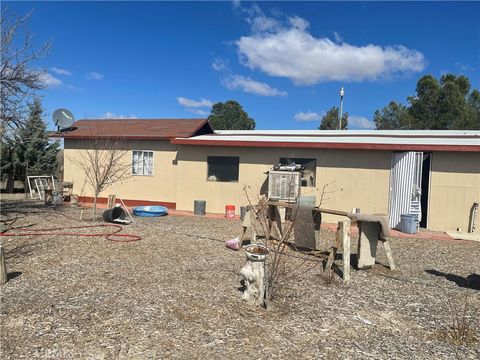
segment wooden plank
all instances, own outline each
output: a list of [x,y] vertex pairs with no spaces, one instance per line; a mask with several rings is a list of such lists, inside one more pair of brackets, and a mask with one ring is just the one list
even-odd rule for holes
[[8,279],[6,266],[5,261],[4,251],[3,246],[0,246],[0,285],[7,283]]
[[341,216],[345,216],[347,217],[348,212],[344,211],[328,209],[320,208],[316,207],[315,206],[314,211],[318,211],[322,213],[337,215]]
[[395,265],[393,259],[393,255],[391,250],[390,243],[387,239],[386,241],[383,241],[383,244],[386,254],[389,264],[390,270],[395,270]]
[[[331,209],[329,209],[314,207],[313,210],[319,212],[323,213],[336,215],[343,216],[347,217],[349,213],[350,212]],[[271,201],[269,200],[267,204],[269,205],[287,208],[293,208],[297,206],[297,204],[293,203],[282,202],[276,201]]]
[[340,227],[340,223],[339,221],[339,225],[337,228],[335,239],[331,250],[330,251],[325,269],[325,271],[330,270],[332,266],[336,256],[338,248],[342,246],[341,242]]
[[360,221],[358,224],[359,231],[358,248],[358,260],[357,265],[359,269],[371,267],[375,265],[377,249],[379,239],[380,229],[380,224],[377,222]]
[[350,244],[351,246],[350,236],[351,220],[347,220],[345,221],[339,222],[339,229],[342,242],[343,252],[342,250],[343,266],[343,279],[346,284],[348,284],[350,280]]

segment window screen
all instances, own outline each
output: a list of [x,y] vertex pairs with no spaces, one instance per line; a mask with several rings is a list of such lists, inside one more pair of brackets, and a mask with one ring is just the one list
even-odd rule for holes
[[239,157],[219,156],[207,156],[208,167],[208,171],[207,178],[208,181],[229,182],[237,182],[239,177]]
[[302,186],[312,187],[316,187],[316,159],[300,158],[280,158],[280,165],[288,165],[293,163],[298,164],[304,167],[304,171],[301,183],[302,183]]
[[133,151],[132,164],[132,175],[153,175],[153,151],[149,151],[135,150]]

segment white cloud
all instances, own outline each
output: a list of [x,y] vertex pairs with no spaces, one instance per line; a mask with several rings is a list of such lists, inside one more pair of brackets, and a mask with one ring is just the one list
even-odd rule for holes
[[252,19],[250,22],[250,25],[253,33],[254,32],[273,31],[281,26],[281,23],[275,19],[261,15]]
[[343,41],[343,39],[341,35],[336,31],[334,31],[334,38],[337,43],[342,43]]
[[208,111],[196,108],[187,108],[186,110],[192,113],[199,115],[206,116],[210,114]]
[[94,80],[102,80],[104,77],[104,75],[97,72],[91,72],[87,74],[87,79]]
[[298,16],[292,16],[294,17],[289,17],[288,20],[289,24],[294,28],[304,31],[309,27],[309,22],[306,20]]
[[454,65],[457,68],[462,72],[467,72],[476,70],[475,69],[475,68],[467,64],[462,63],[458,62],[455,62]]
[[183,97],[177,97],[177,102],[181,105],[185,107],[191,108],[206,107],[210,107],[214,104],[211,101],[203,98],[200,98],[200,100],[194,100]]
[[217,71],[224,71],[228,70],[228,62],[222,59],[218,58],[214,60],[212,64],[212,68]]
[[[246,16],[246,20],[250,23],[252,34],[247,36],[243,36],[235,42],[240,56],[240,62],[252,69],[258,69],[269,75],[288,78],[297,84],[309,85],[329,81],[355,81],[374,80],[391,77],[406,72],[419,72],[425,68],[425,60],[423,54],[416,50],[409,49],[402,45],[382,46],[370,44],[362,46],[357,46],[346,43],[335,43],[326,37],[317,38],[308,31],[309,23],[304,19],[297,16],[288,18],[287,24],[279,24],[278,20],[266,17],[262,12],[257,9],[250,10]],[[252,20],[252,13],[256,16]]]
[[138,117],[132,114],[128,115],[124,115],[118,114],[111,112],[106,112],[99,118],[104,119],[135,119]]
[[265,83],[254,80],[249,77],[245,77],[240,75],[229,75],[222,80],[223,85],[230,90],[235,90],[239,89],[245,92],[263,96],[285,96],[289,94],[284,91],[273,88],[269,85]]
[[350,116],[349,114],[348,119],[348,128],[351,129],[375,129],[375,123],[367,118],[362,116]]
[[84,89],[80,87],[77,87],[71,84],[67,84],[66,86],[69,90],[74,91],[84,91]]
[[47,88],[57,88],[61,86],[63,82],[60,79],[56,78],[50,74],[49,73],[45,73],[41,75],[42,79],[42,80]]
[[319,113],[313,112],[309,110],[310,111],[304,112],[299,112],[294,115],[294,119],[298,122],[299,122],[320,121],[322,118],[324,114],[323,113]]
[[53,67],[52,66],[51,71],[59,75],[63,75],[70,76],[73,74],[68,70],[64,69],[55,67]]

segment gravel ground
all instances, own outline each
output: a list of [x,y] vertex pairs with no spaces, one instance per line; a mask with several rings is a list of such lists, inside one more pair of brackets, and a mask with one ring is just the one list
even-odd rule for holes
[[[477,323],[480,306],[480,243],[415,239],[392,239],[392,250],[398,270],[392,272],[381,264],[387,264],[383,251],[379,251],[378,263],[372,270],[352,271],[351,285],[344,286],[338,277],[330,278],[323,275],[318,257],[308,256],[309,261],[289,257],[290,265],[296,268],[298,275],[284,282],[281,290],[268,310],[250,307],[241,300],[239,271],[245,262],[244,253],[227,250],[222,242],[238,235],[241,228],[239,220],[168,216],[161,218],[138,218],[122,231],[142,236],[142,241],[126,243],[110,242],[101,237],[53,236],[2,237],[8,270],[12,279],[1,288],[1,355],[3,359],[44,358],[67,359],[247,359],[480,359],[480,346],[477,341],[466,345],[454,345],[443,335],[452,322],[452,316],[460,316],[467,298],[468,312]],[[79,220],[80,209],[64,206],[58,211],[47,208],[37,201],[13,200],[2,201],[2,220],[19,217],[13,226],[31,225],[35,228],[90,225]],[[89,233],[102,232],[102,229],[87,229]],[[325,238],[331,238],[334,234],[323,231]]]

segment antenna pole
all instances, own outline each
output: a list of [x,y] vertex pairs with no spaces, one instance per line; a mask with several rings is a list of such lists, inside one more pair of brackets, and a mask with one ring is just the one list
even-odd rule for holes
[[338,130],[342,130],[342,124],[343,108],[343,104],[344,90],[343,86],[342,86],[339,93],[340,95],[340,101],[339,118],[339,126]]

